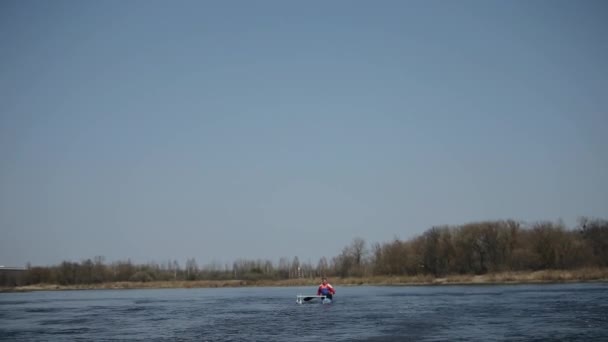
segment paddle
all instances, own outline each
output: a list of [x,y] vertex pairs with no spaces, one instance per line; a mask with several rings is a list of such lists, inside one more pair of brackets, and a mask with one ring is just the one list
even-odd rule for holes
[[[304,297],[303,300],[305,301],[309,301],[316,298],[320,298],[318,297],[314,296],[316,297]],[[322,298],[324,298],[323,296]]]

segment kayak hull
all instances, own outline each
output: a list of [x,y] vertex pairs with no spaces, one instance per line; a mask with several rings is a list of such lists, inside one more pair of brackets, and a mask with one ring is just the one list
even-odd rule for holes
[[320,302],[323,304],[331,304],[333,300],[323,295],[302,295],[300,294],[296,296],[296,302],[299,304],[303,304],[307,302]]

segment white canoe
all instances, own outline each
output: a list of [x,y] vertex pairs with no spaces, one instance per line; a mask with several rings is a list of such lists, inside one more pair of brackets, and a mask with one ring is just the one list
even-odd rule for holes
[[303,295],[299,294],[296,298],[296,302],[299,304],[303,304],[305,302],[312,301],[310,300],[321,299],[322,304],[328,304],[332,302],[332,300],[324,295]]

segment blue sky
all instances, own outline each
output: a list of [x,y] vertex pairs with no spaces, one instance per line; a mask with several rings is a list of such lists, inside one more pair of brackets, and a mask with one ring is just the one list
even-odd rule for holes
[[0,264],[21,266],[28,262],[44,265],[102,255],[108,260],[162,261],[195,257],[200,264],[241,258],[278,260],[282,256],[316,263],[321,256],[333,257],[356,236],[371,243],[411,238],[436,225],[509,218],[530,222],[561,219],[572,227],[579,216],[606,217],[608,206],[608,151],[605,138],[608,125],[608,7],[604,1],[340,1],[325,2],[248,1],[2,1],[0,11]]

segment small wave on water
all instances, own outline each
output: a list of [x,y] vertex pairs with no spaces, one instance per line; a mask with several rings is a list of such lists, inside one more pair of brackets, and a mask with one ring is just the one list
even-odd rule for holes
[[0,307],[4,306],[5,305],[9,306],[8,305],[12,306],[15,305],[20,305],[28,303],[28,301],[9,300],[8,300],[4,301],[0,301]]
[[39,324],[43,326],[46,325],[69,326],[78,325],[82,325],[91,322],[91,319],[87,318],[66,318],[64,319],[51,319],[41,320],[40,319]]
[[35,307],[33,308],[25,309],[25,312],[28,313],[54,313],[62,311],[62,309],[60,308],[40,307]]

